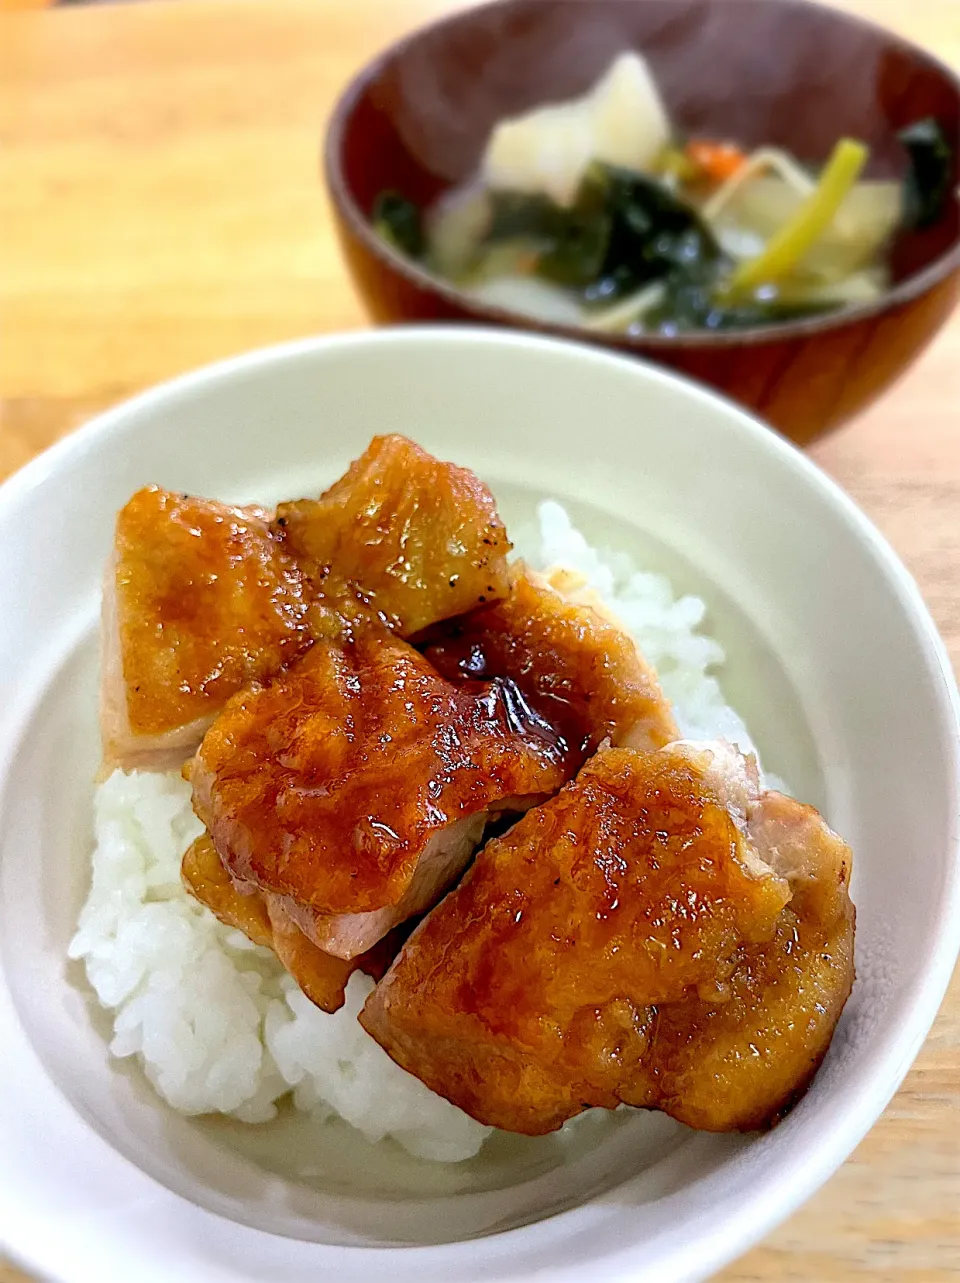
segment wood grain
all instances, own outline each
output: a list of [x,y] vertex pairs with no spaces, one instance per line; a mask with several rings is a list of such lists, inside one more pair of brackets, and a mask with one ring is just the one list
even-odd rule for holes
[[[0,475],[5,475],[96,411],[155,381],[223,355],[293,336],[362,325],[365,318],[343,270],[317,172],[323,121],[340,87],[361,62],[397,33],[450,6],[443,0],[169,0],[157,4],[77,7],[0,16]],[[721,1276],[725,1283],[778,1281],[940,1283],[957,1278],[960,1261],[960,985],[957,978],[932,1034],[894,1103],[845,1166],[802,1210]],[[916,368],[872,411],[812,451],[887,533],[917,577],[957,663],[960,654],[960,321],[956,316]],[[960,67],[960,3],[952,0],[849,0],[848,6],[902,31]],[[0,1283],[23,1283],[24,1275],[0,1265]]]

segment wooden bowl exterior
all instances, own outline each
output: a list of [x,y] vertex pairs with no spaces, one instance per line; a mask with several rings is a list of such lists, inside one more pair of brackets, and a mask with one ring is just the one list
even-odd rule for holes
[[900,238],[892,253],[894,288],[879,303],[789,325],[728,334],[698,334],[673,338],[590,335],[579,329],[547,325],[476,303],[395,254],[373,231],[368,216],[377,193],[388,186],[423,204],[475,173],[489,132],[498,120],[542,103],[572,97],[590,87],[617,53],[632,47],[648,57],[673,118],[684,131],[734,138],[747,145],[776,144],[806,159],[825,158],[841,133],[860,137],[871,146],[873,173],[893,177],[904,168],[896,131],[930,114],[960,141],[960,80],[934,59],[881,29],[803,0],[523,0],[505,0],[455,15],[396,44],[357,78],[340,101],[327,136],[326,172],[347,263],[373,318],[382,323],[441,320],[507,325],[573,338],[653,360],[712,386],[762,416],[801,444],[839,426],[890,386],[937,332],[960,296],[960,208],[954,202],[934,229]]

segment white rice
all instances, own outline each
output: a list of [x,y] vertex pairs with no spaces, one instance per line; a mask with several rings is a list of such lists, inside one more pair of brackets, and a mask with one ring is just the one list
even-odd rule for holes
[[278,1100],[293,1089],[293,1105],[323,1117],[338,1114],[374,1142],[390,1134],[410,1152],[425,1158],[454,1161],[474,1155],[490,1132],[395,1065],[355,1019],[373,983],[360,973],[350,977],[343,1009],[329,1016],[307,1000],[270,951],[253,945],[241,932],[225,926],[186,892],[179,877],[182,852],[202,830],[190,807],[190,788],[177,773],[116,772],[96,790],[92,886],[68,952],[85,961],[87,976],[102,1007],[114,1011],[114,1035],[109,1049],[116,1057],[137,1056],[158,1094],[186,1115],[219,1111],[252,1123],[273,1118]]
[[698,631],[707,611],[702,599],[690,595],[675,599],[668,577],[637,570],[630,555],[594,548],[573,525],[561,504],[548,500],[539,506],[537,527],[530,532],[529,544],[522,531],[517,550],[536,570],[564,567],[580,573],[636,639],[645,658],[655,668],[684,738],[697,740],[723,738],[739,745],[746,752],[756,752],[744,722],[724,700],[718,681],[710,673],[725,661],[723,649],[715,639]]
[[[183,1114],[224,1113],[254,1124],[272,1118],[280,1098],[291,1092],[293,1106],[321,1118],[340,1116],[373,1143],[389,1136],[414,1155],[439,1161],[459,1161],[475,1155],[492,1129],[480,1125],[395,1065],[355,1020],[373,981],[357,973],[350,979],[343,1009],[326,1015],[307,1000],[270,951],[252,945],[241,932],[226,927],[184,891],[179,872],[181,855],[202,829],[191,810],[189,786],[176,774],[115,773],[97,789],[91,887],[69,953],[82,960],[100,1006],[113,1012],[112,1055],[137,1058],[158,1094]],[[675,599],[666,577],[637,571],[628,556],[591,548],[558,503],[541,504],[538,529],[518,551],[539,570],[562,566],[580,572],[635,637],[646,657],[656,668],[685,738],[726,738],[752,752],[753,744],[739,716],[725,702],[713,673],[725,660],[721,646],[698,630],[705,616],[704,602],[691,596]]]

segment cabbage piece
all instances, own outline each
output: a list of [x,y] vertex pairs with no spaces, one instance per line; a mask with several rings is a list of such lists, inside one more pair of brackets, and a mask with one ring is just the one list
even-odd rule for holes
[[810,195],[816,188],[816,180],[790,154],[778,148],[760,148],[751,154],[744,166],[722,184],[703,205],[701,212],[704,218],[711,222],[718,220],[741,190],[760,177],[771,172],[789,188],[793,189],[800,200]]
[[[856,184],[840,206],[833,221],[803,260],[802,271],[804,276],[826,282],[837,281],[875,260],[889,242],[899,222],[901,207],[901,189],[898,183],[866,180]],[[710,223],[723,249],[735,259],[756,257],[777,231],[795,217],[803,199],[794,186],[777,177],[761,174],[742,185]]]
[[518,313],[539,321],[560,325],[577,326],[583,323],[584,313],[573,297],[561,288],[532,276],[508,276],[504,275],[485,280],[466,288],[465,292],[480,303]]
[[875,302],[890,288],[890,270],[884,266],[872,266],[851,274],[839,281],[811,283],[791,277],[782,282],[776,296],[783,304],[826,304],[842,306]]
[[479,248],[490,227],[492,215],[492,205],[490,193],[476,185],[450,193],[435,205],[426,215],[426,234],[428,243],[427,264],[429,268],[445,278],[456,281],[475,267]]
[[845,138],[838,142],[821,174],[815,191],[805,198],[793,218],[777,230],[760,255],[739,265],[725,288],[729,296],[748,297],[761,287],[778,283],[805,262],[812,249],[817,245],[836,218],[837,212],[857,181],[869,157],[869,149],[857,140]]
[[626,333],[632,325],[642,323],[647,313],[662,303],[665,297],[667,288],[666,284],[661,280],[646,285],[636,292],[613,304],[610,308],[600,311],[592,311],[586,315],[583,324],[586,329],[604,333]]

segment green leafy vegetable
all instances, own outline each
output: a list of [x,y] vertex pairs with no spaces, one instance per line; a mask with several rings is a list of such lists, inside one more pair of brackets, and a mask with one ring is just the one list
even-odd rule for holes
[[800,265],[804,258],[831,225],[839,209],[856,183],[869,157],[869,150],[864,144],[852,139],[842,139],[836,146],[814,190],[799,207],[793,217],[777,231],[761,254],[741,264],[727,284],[726,291],[731,298],[748,299],[759,287],[780,282]]
[[561,207],[546,196],[503,191],[493,194],[493,214],[486,238],[487,245],[519,238],[535,252],[534,272],[544,279],[580,291],[586,305],[605,306],[636,291],[646,283],[721,261],[721,253],[715,237],[693,208],[677,198],[662,184],[645,176],[596,162],[588,169],[571,207]]
[[561,207],[546,195],[512,192],[495,192],[492,198],[492,218],[485,240],[487,246],[510,241],[520,242],[532,251],[536,274],[555,283],[578,289],[588,284],[602,269],[609,241],[610,225],[604,211],[579,202],[569,208]]
[[[815,184],[788,203],[786,215],[774,217],[762,248],[751,259],[739,262],[723,249],[712,226],[699,209],[652,176],[596,161],[588,168],[570,205],[562,205],[545,193],[483,189],[464,193],[461,201],[431,215],[428,247],[425,222],[414,203],[389,190],[378,197],[374,213],[377,230],[396,248],[467,289],[488,291],[499,282],[530,285],[538,317],[547,299],[552,320],[571,311],[587,328],[624,330],[629,327],[667,335],[699,330],[725,331],[773,325],[832,312],[862,298],[869,283],[864,279],[853,298],[843,297],[845,274],[830,282],[797,270],[830,234],[843,245],[868,239],[865,257],[875,254],[886,233],[865,236],[850,211],[868,152],[863,143],[841,139]],[[899,185],[887,184],[883,220],[884,230],[897,218]],[[873,214],[875,183],[863,197]],[[837,221],[840,211],[847,211],[847,222]],[[847,260],[859,262],[852,249]]]
[[939,220],[945,210],[953,184],[954,153],[939,123],[934,118],[926,118],[915,123],[899,133],[898,138],[907,151],[910,159],[910,169],[904,183],[904,225],[911,229],[923,229],[931,226]]
[[582,205],[600,207],[609,221],[610,233],[604,262],[599,274],[584,288],[584,301],[589,305],[606,305],[657,279],[708,272],[720,265],[722,257],[716,238],[693,207],[679,199],[662,184],[646,176],[610,166],[595,164],[587,171],[577,200]]
[[662,302],[643,317],[643,331],[668,336],[697,330],[728,331],[782,323],[826,314],[843,306],[842,301],[790,302],[779,299],[754,299],[740,303],[721,301],[716,286],[716,280],[700,280],[689,278],[676,280],[669,286]]
[[375,200],[372,216],[374,227],[378,234],[397,250],[415,260],[423,256],[426,246],[421,212],[416,204],[394,191],[387,190],[380,193]]

